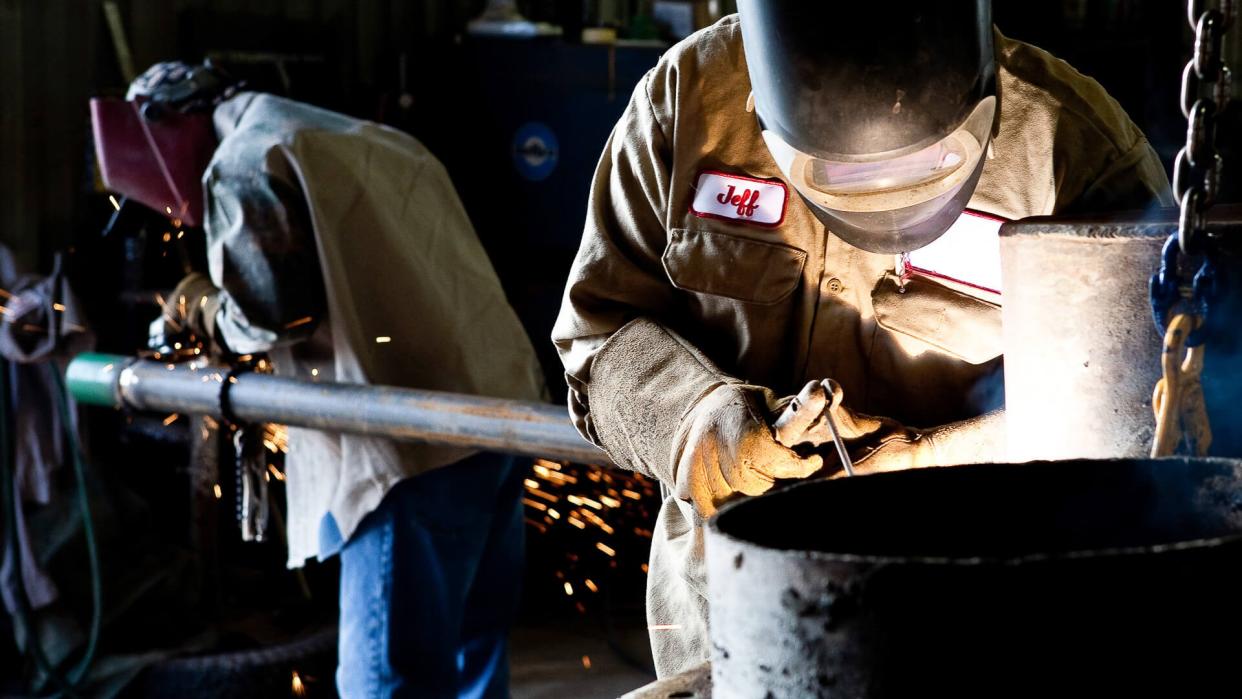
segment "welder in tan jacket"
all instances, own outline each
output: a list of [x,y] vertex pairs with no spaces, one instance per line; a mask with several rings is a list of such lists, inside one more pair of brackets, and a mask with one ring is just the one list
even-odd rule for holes
[[[1045,52],[995,33],[987,0],[942,2],[816,3],[739,0],[739,16],[728,17],[677,45],[640,81],[603,154],[594,181],[585,231],[553,336],[566,369],[571,414],[579,430],[620,465],[657,478],[666,486],[651,554],[647,609],[658,672],[667,677],[707,659],[702,526],[718,505],[735,496],[761,494],[777,481],[839,473],[838,460],[791,449],[799,439],[777,442],[771,423],[805,385],[804,402],[834,400],[833,415],[859,472],[979,461],[1000,457],[999,222],[1037,215],[1146,207],[1168,199],[1166,174],[1143,135],[1098,84]],[[830,378],[831,392],[811,395]]]

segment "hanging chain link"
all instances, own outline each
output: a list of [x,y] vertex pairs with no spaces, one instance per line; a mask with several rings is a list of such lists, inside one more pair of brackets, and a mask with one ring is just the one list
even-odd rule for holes
[[[1232,75],[1224,56],[1225,36],[1235,20],[1237,0],[1219,0],[1209,9],[1207,0],[1189,0],[1187,18],[1195,34],[1193,53],[1182,74],[1181,109],[1187,120],[1187,144],[1179,151],[1174,166],[1173,191],[1180,208],[1178,228],[1164,248],[1160,267],[1150,284],[1153,318],[1161,334],[1165,335],[1168,319],[1176,312],[1189,312],[1200,320],[1186,342],[1191,348],[1203,343],[1209,307],[1218,287],[1212,244],[1207,228],[1207,211],[1215,202],[1219,189],[1222,165],[1217,142],[1217,122],[1231,98]],[[1192,281],[1182,270],[1182,257],[1204,258]]]
[[[1195,34],[1194,51],[1182,74],[1181,109],[1187,120],[1186,144],[1178,153],[1174,168],[1173,188],[1180,210],[1178,229],[1163,246],[1160,268],[1151,280],[1150,290],[1153,318],[1163,338],[1162,376],[1152,396],[1157,428],[1151,452],[1152,457],[1172,455],[1183,441],[1197,455],[1205,455],[1211,443],[1211,432],[1201,382],[1209,309],[1219,290],[1213,245],[1207,230],[1207,210],[1214,204],[1219,191],[1222,163],[1217,144],[1217,122],[1231,98],[1232,75],[1224,57],[1225,36],[1235,19],[1235,0],[1217,0],[1215,7],[1209,8],[1207,0],[1189,0],[1187,18]],[[1182,273],[1182,257],[1202,258],[1199,268],[1190,280]]]
[[1213,204],[1218,193],[1222,163],[1216,142],[1217,120],[1231,97],[1232,75],[1224,57],[1224,38],[1234,20],[1237,0],[1219,0],[1217,6],[1209,9],[1205,0],[1188,0],[1188,20],[1195,33],[1194,52],[1183,72],[1181,88],[1181,109],[1188,121],[1186,144],[1178,154],[1174,168],[1173,189],[1181,210],[1178,231],[1179,248],[1185,255],[1203,254],[1206,246],[1206,211]]

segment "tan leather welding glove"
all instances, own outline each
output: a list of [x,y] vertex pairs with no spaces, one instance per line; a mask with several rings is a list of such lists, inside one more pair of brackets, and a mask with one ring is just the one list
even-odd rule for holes
[[931,453],[930,445],[919,432],[909,429],[890,419],[874,417],[853,411],[843,405],[843,388],[833,380],[810,381],[787,406],[775,423],[775,437],[778,442],[789,447],[810,446],[828,454],[834,454],[834,436],[828,420],[830,416],[837,434],[852,459],[856,474],[918,467],[930,465]]
[[772,488],[776,480],[806,478],[823,467],[822,458],[817,455],[804,458],[775,440],[769,421],[769,393],[762,388],[735,383],[725,383],[714,388],[694,405],[682,418],[674,440],[674,466],[673,489],[676,496],[692,503],[699,515],[709,517],[725,502],[739,495],[759,495]]
[[891,419],[871,416],[853,411],[843,405],[843,391],[835,381],[810,381],[789,405],[777,423],[776,432],[778,441],[789,446],[808,445],[831,449],[833,437],[823,415],[826,409],[830,412],[839,434],[853,460],[855,473],[859,475],[889,471],[1001,460],[1003,439],[1003,412],[999,411],[980,417],[928,430],[911,429]]
[[916,468],[952,466],[956,465],[1003,462],[1007,460],[1004,410],[997,410],[977,417],[925,430],[900,429],[884,433],[884,438],[856,457],[859,472],[870,473]]
[[185,338],[192,334],[210,344],[214,334],[215,317],[219,307],[219,290],[205,273],[194,272],[183,278],[169,296],[163,300],[160,316],[150,326],[150,344],[154,347],[169,343],[173,337]]
[[922,431],[903,428],[885,433],[883,439],[873,446],[869,446],[855,457],[856,472],[862,474],[917,468],[936,467],[1005,461],[1004,411],[996,411],[974,418]]

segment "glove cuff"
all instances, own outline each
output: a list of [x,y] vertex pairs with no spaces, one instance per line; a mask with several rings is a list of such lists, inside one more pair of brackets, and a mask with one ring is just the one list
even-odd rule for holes
[[666,483],[673,483],[672,457],[676,437],[683,418],[705,396],[719,385],[737,382],[723,373],[706,357],[682,338],[663,326],[648,319],[638,318],[619,329],[598,350],[592,363],[587,396],[593,427],[601,445],[618,465],[658,478]]

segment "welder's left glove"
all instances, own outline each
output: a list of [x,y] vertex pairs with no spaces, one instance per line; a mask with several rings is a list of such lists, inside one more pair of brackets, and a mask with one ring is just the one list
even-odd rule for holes
[[214,334],[215,318],[220,305],[219,290],[205,274],[195,272],[185,276],[163,303],[160,317],[152,322],[149,332],[149,346],[158,349],[171,345],[175,338],[188,338],[192,334],[210,345]]
[[1004,412],[999,410],[978,417],[926,430],[914,430],[903,428],[890,434],[879,444],[856,457],[855,464],[857,473],[872,473],[907,469],[1005,461]]
[[981,417],[928,430],[911,429],[889,418],[874,417],[853,411],[843,405],[843,391],[835,381],[810,381],[775,423],[777,440],[790,447],[805,445],[831,448],[834,438],[823,415],[829,413],[846,448],[853,460],[856,474],[862,474],[998,460],[1003,444],[1003,413],[999,411]]

